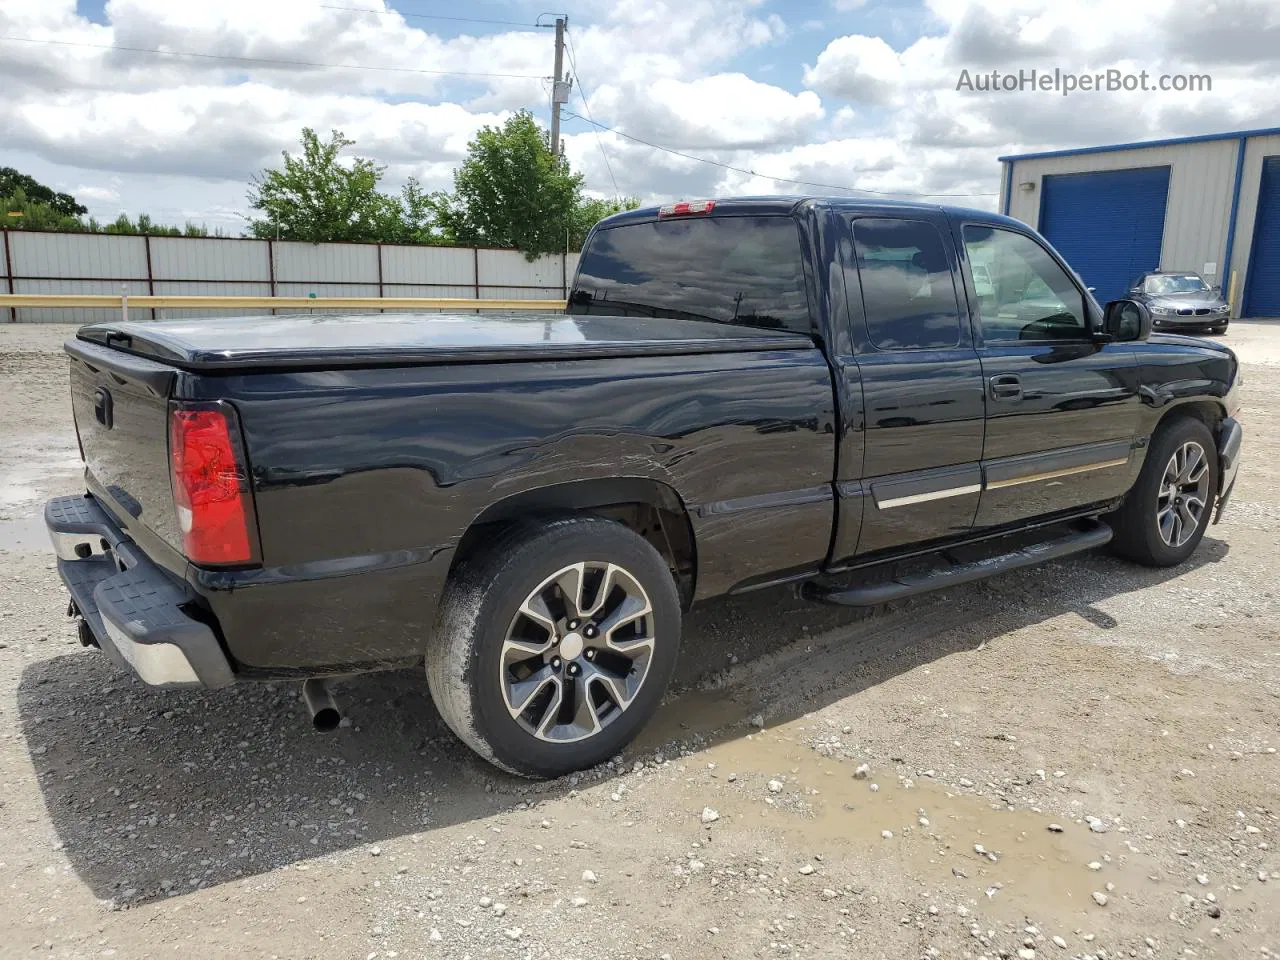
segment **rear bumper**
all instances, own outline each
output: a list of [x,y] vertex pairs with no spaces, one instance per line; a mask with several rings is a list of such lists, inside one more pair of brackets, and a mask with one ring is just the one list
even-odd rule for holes
[[122,667],[131,670],[149,685],[166,688],[221,687],[234,682],[235,676],[214,632],[183,609],[192,600],[182,585],[149,560],[90,494],[55,499],[46,504],[45,519],[56,552],[59,574],[71,594],[76,609],[88,625],[101,649]]
[[1218,447],[1221,478],[1217,507],[1214,517],[1215,524],[1221,519],[1233,490],[1240,462],[1243,434],[1242,426],[1235,418],[1226,418],[1218,430]]

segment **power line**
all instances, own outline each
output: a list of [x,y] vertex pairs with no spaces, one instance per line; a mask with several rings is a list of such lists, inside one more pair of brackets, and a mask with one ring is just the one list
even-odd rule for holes
[[568,115],[623,138],[673,155],[740,173],[784,183],[884,196],[903,196],[929,198],[997,197],[999,193],[923,193],[907,191],[884,191],[781,177],[737,166],[708,158],[686,153],[648,141],[620,131],[588,118],[569,112]]
[[[588,120],[592,123],[587,92],[579,74],[571,34],[566,31],[569,58],[579,95],[583,101]],[[621,204],[622,198],[598,129],[593,126],[593,132],[615,192],[615,199]]]
[[340,64],[284,59],[243,57],[182,51],[177,51],[106,44],[96,44],[71,41],[10,36],[0,36],[0,41],[6,41],[87,48],[234,63],[271,66],[341,69],[470,78],[543,79],[539,76],[520,74],[481,72],[444,71],[414,68],[355,64]]
[[530,28],[536,28],[540,25],[521,21],[423,14],[405,12],[394,9],[381,10],[322,3],[317,7],[324,9],[385,15],[396,15],[409,19],[434,20],[468,23],[515,26]]

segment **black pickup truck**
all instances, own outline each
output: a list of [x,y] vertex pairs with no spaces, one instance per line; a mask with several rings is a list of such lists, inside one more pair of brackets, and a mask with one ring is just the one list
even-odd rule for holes
[[339,719],[323,678],[425,663],[427,684],[446,722],[474,750],[511,772],[548,777],[602,761],[625,745],[657,708],[679,652],[682,610],[700,599],[791,582],[817,602],[872,605],[1105,544],[1138,563],[1167,566],[1185,561],[1229,496],[1239,463],[1238,362],[1230,349],[1205,340],[1154,334],[1146,307],[1124,299],[1100,308],[1058,253],[1024,224],[987,212],[905,203],[769,198],[687,203],[620,214],[599,224],[587,240],[565,314],[294,316],[93,324],[65,345],[88,493],[50,501],[45,514],[82,636],[156,687],[221,686],[240,680],[299,678],[318,727]]

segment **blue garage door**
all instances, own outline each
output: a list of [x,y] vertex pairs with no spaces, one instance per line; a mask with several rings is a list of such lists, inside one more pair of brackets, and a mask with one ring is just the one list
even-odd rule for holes
[[1244,305],[1244,316],[1280,317],[1280,157],[1266,157],[1263,164],[1254,236],[1247,281],[1247,292]]
[[[1159,268],[1170,170],[1169,166],[1049,176],[1043,178],[1039,229],[1094,291],[1095,298],[1102,304],[1124,296],[1136,275]],[[1189,269],[1189,265],[1171,265],[1171,269]]]

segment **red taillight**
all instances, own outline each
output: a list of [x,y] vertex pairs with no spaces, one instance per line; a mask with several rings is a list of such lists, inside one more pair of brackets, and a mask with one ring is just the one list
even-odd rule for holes
[[196,564],[243,564],[254,560],[250,536],[245,467],[238,459],[228,414],[221,408],[176,408],[170,411],[170,460],[174,498],[186,557]]
[[659,218],[670,217],[709,214],[714,208],[716,200],[704,200],[700,201],[684,201],[662,206],[659,210]]

